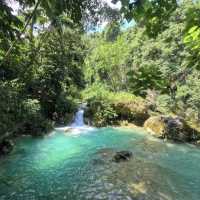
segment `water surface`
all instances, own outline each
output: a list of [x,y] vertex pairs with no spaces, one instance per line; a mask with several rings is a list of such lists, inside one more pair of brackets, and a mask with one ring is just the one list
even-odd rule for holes
[[[43,138],[36,138],[26,137],[18,139],[15,151],[7,157],[0,160],[0,200],[60,200],[64,199],[71,200],[94,200],[98,199],[113,200],[196,200],[200,200],[200,150],[194,146],[188,145],[177,145],[170,143],[166,143],[152,138],[147,135],[136,130],[128,130],[109,128],[104,128],[100,129],[87,129],[76,131],[67,132],[55,130],[52,134]],[[112,157],[115,152],[121,150],[129,150],[133,152],[133,158],[127,162],[118,163],[112,162]]]

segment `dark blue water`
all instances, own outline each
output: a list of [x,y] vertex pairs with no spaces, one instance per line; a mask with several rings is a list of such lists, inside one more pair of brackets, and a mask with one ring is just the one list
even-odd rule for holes
[[[93,200],[99,199],[112,200],[186,200],[200,200],[200,150],[194,146],[184,145],[177,145],[163,142],[152,138],[147,135],[136,130],[129,131],[121,129],[103,128],[104,129],[88,130],[64,133],[66,132],[58,131],[44,138],[37,138],[26,137],[18,139],[15,151],[7,157],[0,160],[0,200],[60,200],[64,199],[71,200],[84,200],[88,199]],[[115,152],[121,150],[129,150],[133,152],[133,158],[127,162],[118,163],[112,162],[112,157]]]

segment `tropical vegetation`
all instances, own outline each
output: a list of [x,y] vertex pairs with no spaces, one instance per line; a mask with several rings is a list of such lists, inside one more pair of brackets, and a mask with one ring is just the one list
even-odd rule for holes
[[[0,2],[0,117],[0,135],[3,137],[10,134],[26,134],[39,135],[49,131],[56,124],[66,124],[70,122],[80,102],[88,102],[88,109],[85,116],[96,126],[104,126],[117,124],[123,120],[141,125],[150,115],[163,114],[177,115],[194,124],[198,124],[200,120],[200,20],[200,2],[189,0],[178,1],[174,0],[151,0],[120,1],[122,6],[120,10],[113,9],[101,1],[96,0],[92,1],[84,0],[75,1],[55,0],[16,0],[20,5],[18,13],[14,14],[12,7],[4,0]],[[97,27],[102,21],[107,22],[107,26],[101,32],[93,32],[93,28]],[[123,25],[124,21],[135,21],[133,26],[124,30]],[[114,0],[113,4],[119,2]]]

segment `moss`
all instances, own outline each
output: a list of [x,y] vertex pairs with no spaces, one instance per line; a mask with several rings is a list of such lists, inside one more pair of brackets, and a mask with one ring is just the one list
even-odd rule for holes
[[144,124],[144,128],[149,132],[152,134],[157,136],[158,137],[163,137],[163,135],[165,131],[166,127],[164,126],[166,126],[161,117],[162,116],[152,116],[154,117],[150,117]]
[[148,111],[148,107],[146,103],[143,99],[139,98],[137,99],[132,100],[126,101],[128,100],[122,101],[117,101],[114,103],[114,107],[121,121],[122,120],[126,120],[129,122],[133,122],[137,125],[138,125],[142,126],[145,120],[148,119],[149,116]]
[[165,138],[171,140],[181,142],[194,142],[199,140],[200,139],[200,135],[198,131],[192,127],[183,119],[177,116],[153,116],[155,117],[150,117],[144,124],[145,129],[149,132],[157,137],[161,138]]

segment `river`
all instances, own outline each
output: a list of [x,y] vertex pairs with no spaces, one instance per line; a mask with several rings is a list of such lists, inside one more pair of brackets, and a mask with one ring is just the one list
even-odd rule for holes
[[[103,128],[97,129],[88,127],[81,123],[78,128],[74,125],[70,128],[62,128],[54,130],[51,134],[42,138],[23,137],[16,140],[17,144],[15,150],[8,156],[0,160],[0,200],[60,200],[64,199],[69,200],[94,200],[98,199],[113,200],[200,200],[200,150],[194,146],[190,145],[176,144],[164,142],[153,138],[146,133],[136,130],[132,130],[117,128]],[[133,152],[133,158],[126,162],[114,163],[112,158],[116,151],[127,150]],[[83,113],[79,112],[80,116]]]

